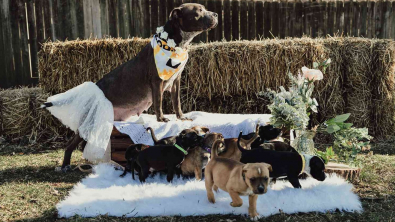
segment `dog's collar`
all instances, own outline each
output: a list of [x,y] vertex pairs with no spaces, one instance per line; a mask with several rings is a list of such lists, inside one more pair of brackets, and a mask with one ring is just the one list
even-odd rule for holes
[[300,154],[300,156],[302,160],[302,168],[300,174],[302,174],[305,170],[306,162],[305,158],[303,154]]
[[187,155],[189,153],[185,150],[180,146],[176,144],[174,144],[175,147],[184,153],[184,155]]
[[203,148],[206,152],[211,153],[211,147],[206,146]]

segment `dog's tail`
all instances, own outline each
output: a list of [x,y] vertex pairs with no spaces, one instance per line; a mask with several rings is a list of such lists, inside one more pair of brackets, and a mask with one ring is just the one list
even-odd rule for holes
[[135,180],[135,174],[134,170],[135,166],[135,160],[133,159],[131,163],[131,167],[130,165],[131,169],[131,171],[133,180]]
[[48,108],[53,106],[53,103],[51,102],[47,102],[43,104],[39,107],[42,108]]
[[242,131],[240,131],[237,142],[237,145],[239,149],[242,153],[245,152],[245,149],[241,146],[240,141],[242,138],[241,139],[242,135]]
[[212,146],[211,153],[211,159],[213,159],[217,157],[218,155],[218,150],[221,143],[224,147],[225,146],[224,141],[219,139],[215,141]]
[[153,139],[155,145],[156,144],[158,143],[158,141],[152,128],[150,127],[149,127],[145,130],[150,131],[152,139]]

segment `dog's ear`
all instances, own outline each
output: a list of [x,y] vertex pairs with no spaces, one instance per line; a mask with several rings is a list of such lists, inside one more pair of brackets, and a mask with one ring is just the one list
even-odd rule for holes
[[242,169],[243,173],[246,173],[247,172],[249,167],[250,167],[250,163],[249,165],[248,163],[244,165]]
[[272,166],[269,164],[265,163],[266,167],[268,168],[269,172],[273,172]]
[[209,128],[205,127],[201,127],[202,131],[205,133],[209,132]]
[[181,18],[182,16],[182,12],[180,7],[176,8],[174,8],[171,12],[169,18],[169,20]]

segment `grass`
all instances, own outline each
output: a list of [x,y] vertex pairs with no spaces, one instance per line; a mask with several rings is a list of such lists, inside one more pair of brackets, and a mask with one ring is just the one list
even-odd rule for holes
[[[55,206],[60,201],[67,196],[68,191],[78,182],[88,174],[76,170],[67,174],[54,172],[54,167],[59,166],[63,155],[63,150],[44,147],[31,147],[2,144],[0,148],[0,221],[74,221],[78,222],[87,221],[200,221],[250,221],[243,216],[229,215],[217,215],[186,217],[164,217],[120,218],[104,216],[89,218],[74,217],[67,219],[58,219]],[[358,157],[363,164],[363,168],[359,181],[354,181],[355,190],[361,198],[364,210],[363,214],[338,212],[297,214],[290,215],[286,214],[280,214],[261,219],[267,221],[391,221],[395,221],[395,157],[387,154],[365,154]],[[83,162],[81,152],[77,151],[73,155],[71,164],[75,165],[79,162]],[[375,153],[376,146],[380,153],[388,153],[384,147],[389,147],[379,143],[372,148]]]

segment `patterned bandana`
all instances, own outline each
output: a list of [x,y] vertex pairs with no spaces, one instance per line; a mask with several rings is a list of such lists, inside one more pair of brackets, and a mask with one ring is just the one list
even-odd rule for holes
[[[173,47],[176,45],[172,39],[163,38],[163,34],[160,39],[159,34],[155,34],[151,41],[151,45],[154,50],[154,57],[159,77],[163,80],[169,80],[173,75],[177,74],[182,70],[186,63],[188,59],[188,52],[179,47]],[[167,32],[166,35],[167,37]]]

